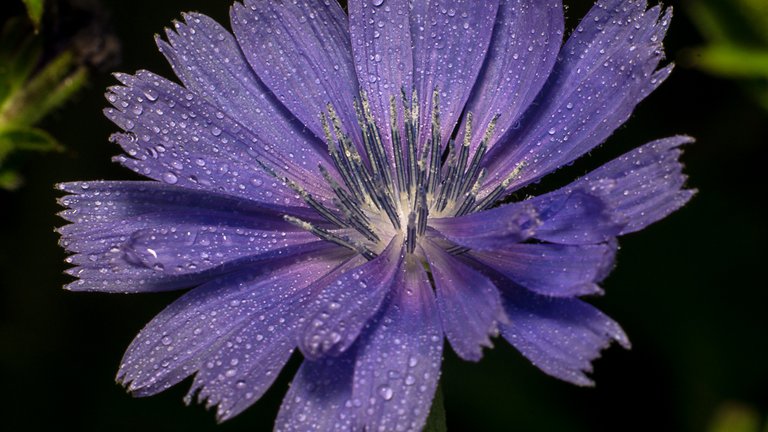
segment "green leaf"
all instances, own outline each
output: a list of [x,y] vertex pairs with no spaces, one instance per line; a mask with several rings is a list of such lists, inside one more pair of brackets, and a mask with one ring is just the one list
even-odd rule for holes
[[686,9],[695,24],[708,41],[715,43],[756,47],[768,47],[768,3],[764,0],[698,0],[685,3]]
[[87,71],[85,67],[76,67],[72,52],[66,51],[55,58],[13,95],[0,112],[0,121],[21,125],[32,126],[52,110],[64,103],[87,82]]
[[12,151],[34,151],[39,152],[62,151],[63,147],[50,135],[46,132],[42,130],[33,128],[8,128],[0,130],[0,164]]
[[42,18],[44,6],[44,0],[23,0],[26,6],[29,17],[34,24],[36,29],[38,29]]
[[736,3],[740,5],[742,13],[751,25],[754,32],[760,36],[765,44],[768,44],[768,3],[764,0],[737,0]]
[[9,104],[9,99],[21,88],[31,75],[38,63],[41,51],[41,38],[32,37],[29,31],[29,25],[20,18],[16,17],[8,20],[3,27],[0,36],[0,114],[5,110],[5,106]]
[[17,189],[22,183],[22,179],[15,171],[7,170],[0,170],[0,189],[13,190]]
[[433,400],[429,415],[423,432],[447,432],[446,418],[443,399],[442,385],[439,382],[438,385],[435,396]]
[[695,51],[691,59],[697,66],[710,72],[729,77],[752,78],[768,78],[768,49],[763,50],[723,45],[711,45]]
[[714,416],[709,425],[708,432],[760,432],[760,417],[754,409],[748,406],[737,403],[727,403],[720,406],[716,411]]

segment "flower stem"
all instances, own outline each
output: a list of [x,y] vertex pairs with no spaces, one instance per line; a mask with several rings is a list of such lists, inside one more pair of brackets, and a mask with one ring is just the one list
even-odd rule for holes
[[443,400],[443,392],[441,383],[438,383],[435,395],[425,427],[422,431],[427,432],[445,432],[447,431],[445,410]]

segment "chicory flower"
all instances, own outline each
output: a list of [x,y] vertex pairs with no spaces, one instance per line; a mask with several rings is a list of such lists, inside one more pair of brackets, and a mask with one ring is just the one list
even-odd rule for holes
[[612,269],[619,236],[642,229],[682,206],[694,193],[684,189],[679,147],[692,139],[674,136],[646,144],[557,190],[521,201],[516,193],[595,148],[629,117],[636,105],[666,79],[673,66],[659,67],[671,11],[636,0],[600,0],[562,45],[564,22],[560,0],[350,0],[348,16],[334,0],[246,1],[231,8],[232,33],[202,14],[188,14],[156,42],[183,84],[179,85],[147,71],[116,75],[122,85],[109,88],[107,116],[124,131],[112,137],[125,151],[116,161],[152,180],[63,183],[66,226],[60,230],[75,280],[69,290],[134,293],[189,289],[140,331],[122,361],[117,378],[136,396],[154,395],[194,374],[188,398],[216,407],[220,421],[236,415],[262,397],[297,347],[304,358],[276,419],[276,430],[418,430],[424,426],[440,373],[445,338],[459,357],[476,362],[499,333],[544,372],[577,385],[590,385],[591,361],[613,341],[630,346],[619,325],[578,297],[602,293],[599,284]]

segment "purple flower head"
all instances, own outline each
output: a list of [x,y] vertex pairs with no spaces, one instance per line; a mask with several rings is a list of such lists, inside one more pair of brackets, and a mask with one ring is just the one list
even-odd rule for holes
[[157,43],[181,81],[180,85],[146,71],[116,75],[122,84],[108,89],[106,115],[124,131],[111,137],[126,151],[116,161],[153,181],[63,183],[66,226],[59,229],[77,280],[66,287],[73,291],[148,292],[189,289],[140,331],[122,360],[117,378],[136,396],[152,395],[194,375],[188,398],[216,407],[220,421],[235,416],[263,396],[297,347],[305,358],[277,415],[276,430],[418,430],[424,425],[439,378],[445,338],[459,357],[476,362],[499,334],[544,372],[577,385],[590,385],[591,363],[611,341],[630,346],[619,325],[578,297],[602,293],[599,284],[611,270],[619,236],[642,229],[682,206],[691,197],[678,159],[687,137],[672,137],[649,143],[554,191],[515,203],[510,195],[575,160],[603,142],[670,73],[672,66],[659,68],[671,12],[639,0],[600,0],[565,41],[560,0],[350,0],[348,16],[334,0],[246,1],[231,8],[232,33],[202,14],[187,14]]

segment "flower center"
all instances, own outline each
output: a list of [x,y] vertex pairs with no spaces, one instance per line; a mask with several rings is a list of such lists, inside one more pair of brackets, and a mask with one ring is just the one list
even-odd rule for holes
[[490,122],[481,141],[471,158],[472,114],[467,112],[462,143],[452,139],[443,147],[440,124],[439,93],[436,89],[432,95],[432,111],[428,134],[425,138],[421,136],[423,125],[419,124],[419,97],[414,91],[409,102],[406,91],[402,91],[400,104],[394,96],[390,100],[389,148],[385,146],[380,126],[372,114],[369,102],[364,92],[354,104],[362,138],[361,146],[356,145],[344,130],[334,107],[328,104],[327,113],[321,113],[321,119],[330,156],[338,176],[338,180],[321,164],[319,168],[335,195],[331,205],[321,203],[299,185],[286,178],[280,178],[329,223],[329,227],[321,227],[292,216],[285,216],[286,220],[324,239],[357,251],[370,260],[383,251],[394,236],[403,236],[408,254],[415,252],[418,240],[427,230],[428,217],[447,217],[464,215],[490,207],[503,193],[514,176],[510,177],[491,191],[478,196],[485,174],[482,161],[494,131],[497,116]]

